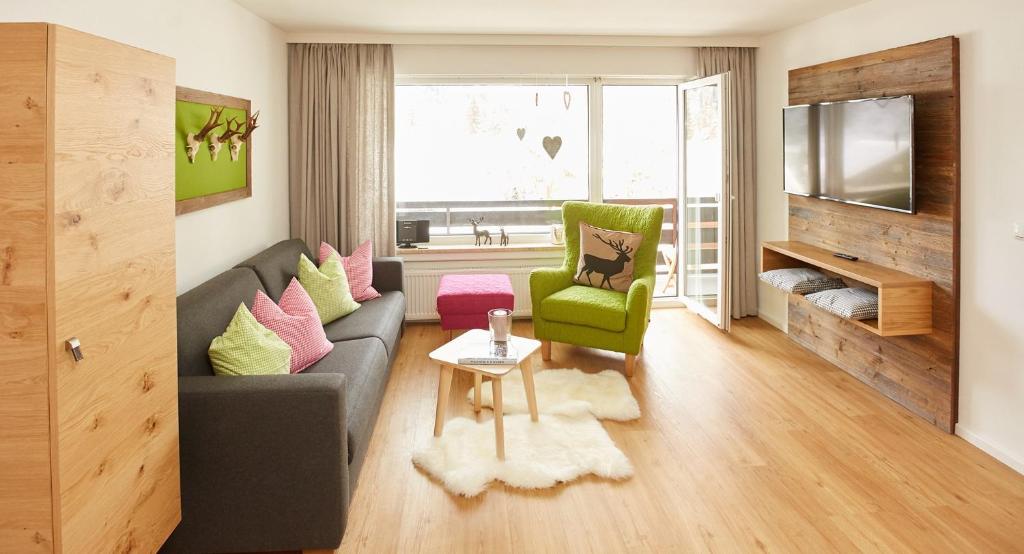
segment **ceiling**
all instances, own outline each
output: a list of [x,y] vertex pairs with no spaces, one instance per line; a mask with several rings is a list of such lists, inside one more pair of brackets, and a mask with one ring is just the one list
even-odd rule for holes
[[599,35],[678,36],[688,37],[711,36],[755,36],[773,32],[862,3],[867,0],[343,0],[235,0],[241,5],[286,31],[297,32],[462,34]]

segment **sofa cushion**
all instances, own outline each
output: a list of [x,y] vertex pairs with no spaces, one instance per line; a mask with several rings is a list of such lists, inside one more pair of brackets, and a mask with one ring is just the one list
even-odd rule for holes
[[380,297],[380,293],[372,286],[373,278],[373,269],[372,242],[368,240],[361,244],[348,256],[342,256],[330,245],[325,242],[321,243],[319,251],[319,260],[321,264],[333,255],[341,259],[345,271],[348,278],[349,285],[353,298],[358,302],[362,302]]
[[[222,335],[214,338],[210,345],[208,352],[215,374],[219,376],[244,376],[289,374],[291,366],[291,347],[275,333],[259,323],[243,303],[240,303],[231,321]],[[257,295],[264,294],[258,290]]]
[[250,307],[256,292],[263,289],[255,273],[249,268],[234,268],[218,275],[183,294],[177,298],[177,327],[178,375],[182,376],[215,375],[208,356],[208,349],[214,338],[222,334],[232,319],[240,303]]
[[261,291],[257,292],[253,303],[252,312],[257,321],[275,333],[292,348],[291,373],[298,373],[317,361],[332,350],[334,344],[327,340],[315,306],[312,300],[296,279],[293,279],[277,304]]
[[626,294],[617,291],[579,285],[574,285],[548,296],[541,301],[541,317],[547,320],[597,328],[615,332],[624,331],[626,324]]
[[292,278],[297,275],[297,267],[300,254],[313,258],[305,242],[299,239],[289,239],[278,243],[235,266],[249,268],[254,271],[263,285],[265,291],[271,299],[278,301]]
[[389,357],[393,356],[397,349],[399,339],[406,306],[405,296],[402,292],[394,291],[383,292],[380,298],[363,302],[358,310],[341,319],[325,325],[325,329],[328,340],[335,342],[361,338],[376,337],[382,341]]
[[347,315],[357,310],[360,306],[353,298],[348,285],[347,277],[340,259],[332,256],[317,268],[315,264],[304,255],[300,255],[298,266],[298,279],[315,304],[321,323],[325,325]]
[[[368,444],[390,370],[386,351],[381,341],[374,337],[337,342],[331,353],[305,370],[303,374],[328,373],[342,373],[346,375],[346,396],[348,435],[348,451],[350,464],[354,459],[361,459]],[[350,476],[350,482],[355,482],[354,476]]]

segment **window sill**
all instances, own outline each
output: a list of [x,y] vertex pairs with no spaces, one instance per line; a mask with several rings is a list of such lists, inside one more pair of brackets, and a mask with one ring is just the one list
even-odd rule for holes
[[555,245],[548,243],[526,243],[509,246],[489,245],[482,246],[453,244],[438,244],[421,246],[417,248],[397,249],[397,255],[403,257],[411,257],[431,255],[491,255],[510,253],[557,253],[561,254],[564,250],[564,245]]

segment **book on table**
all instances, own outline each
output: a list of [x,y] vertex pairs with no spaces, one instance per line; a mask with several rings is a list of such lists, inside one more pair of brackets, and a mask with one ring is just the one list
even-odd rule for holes
[[506,342],[487,341],[472,345],[462,350],[457,361],[461,365],[512,365],[517,363],[517,352],[510,341]]

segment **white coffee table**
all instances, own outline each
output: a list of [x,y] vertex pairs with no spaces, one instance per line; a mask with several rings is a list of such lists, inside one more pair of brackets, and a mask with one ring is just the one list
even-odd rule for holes
[[474,373],[474,412],[481,412],[481,389],[483,376],[490,377],[492,386],[497,458],[505,459],[504,444],[502,396],[501,379],[515,368],[521,368],[531,420],[537,422],[538,417],[531,356],[541,345],[540,341],[521,337],[512,336],[510,340],[517,353],[517,360],[515,364],[505,365],[463,365],[458,363],[458,359],[475,344],[487,343],[490,337],[489,331],[473,329],[452,340],[429,354],[430,359],[440,364],[440,374],[434,431],[434,436],[439,438],[442,434],[454,370],[461,370]]

